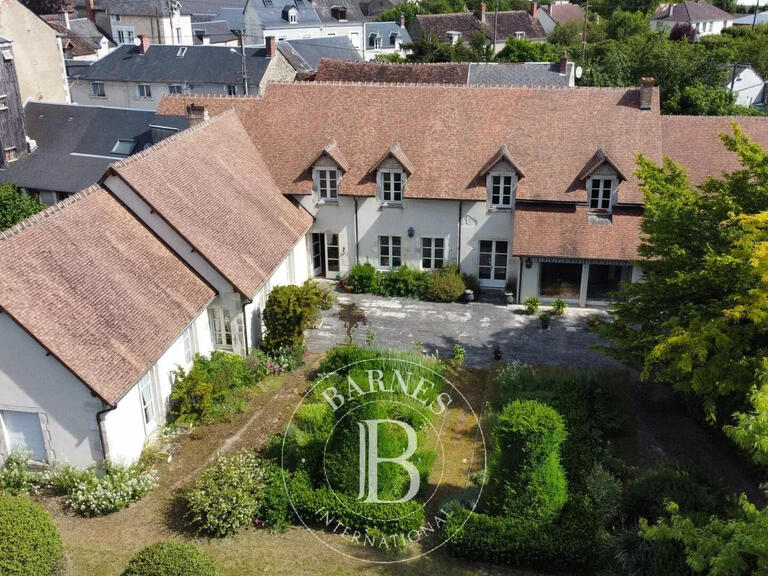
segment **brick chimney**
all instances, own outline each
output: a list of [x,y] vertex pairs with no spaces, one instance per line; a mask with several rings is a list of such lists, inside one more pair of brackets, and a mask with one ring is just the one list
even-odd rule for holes
[[559,70],[560,74],[565,74],[567,73],[568,61],[568,57],[566,52],[563,52],[563,53],[560,60]]
[[265,36],[266,53],[266,57],[271,58],[275,56],[276,52],[276,38],[273,36]]
[[653,77],[644,77],[641,79],[640,98],[640,110],[650,110],[652,106],[652,98],[655,81]]
[[399,19],[400,27],[401,28],[405,28],[405,17],[404,13],[400,13]]
[[486,4],[483,0],[480,5],[480,13],[479,18],[482,23],[486,23]]
[[140,43],[139,50],[141,54],[145,54],[150,45],[150,36],[145,34],[138,36]]
[[203,106],[192,103],[186,107],[186,114],[189,126],[191,128],[204,122],[209,118],[207,109]]
[[530,15],[534,18],[538,17],[537,16],[538,4],[535,0],[531,2]]
[[95,23],[94,4],[94,0],[86,0],[86,18]]

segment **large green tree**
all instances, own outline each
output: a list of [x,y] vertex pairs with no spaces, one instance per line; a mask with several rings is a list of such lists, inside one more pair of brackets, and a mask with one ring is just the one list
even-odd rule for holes
[[35,199],[23,194],[14,184],[0,184],[0,230],[4,230],[14,225],[28,217],[42,210],[45,206],[41,204]]
[[644,377],[668,383],[696,401],[709,421],[730,424],[735,411],[740,414],[727,431],[739,444],[750,450],[757,461],[768,461],[768,425],[764,424],[766,401],[760,394],[761,374],[768,351],[768,302],[765,295],[767,262],[765,255],[768,202],[768,154],[734,125],[733,135],[721,136],[726,148],[738,156],[743,168],[720,179],[708,179],[698,190],[690,185],[684,171],[668,159],[662,167],[640,157],[638,171],[645,197],[645,212],[642,223],[644,238],[639,248],[639,265],[643,270],[645,282],[627,285],[611,308],[612,320],[599,325],[598,332],[614,345],[609,350],[623,361],[640,369]]

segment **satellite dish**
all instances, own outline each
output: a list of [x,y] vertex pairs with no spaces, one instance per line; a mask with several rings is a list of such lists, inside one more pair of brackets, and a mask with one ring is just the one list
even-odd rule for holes
[[141,46],[142,42],[141,38],[137,37],[136,36],[133,42],[134,46],[139,47]]
[[581,66],[577,66],[575,70],[575,77],[578,79],[582,78],[583,70]]

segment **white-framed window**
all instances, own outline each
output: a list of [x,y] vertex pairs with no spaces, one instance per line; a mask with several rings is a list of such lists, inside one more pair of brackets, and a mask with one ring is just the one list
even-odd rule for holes
[[589,199],[589,208],[591,212],[610,213],[612,209],[612,196],[616,180],[609,177],[593,177],[588,181]]
[[170,84],[172,85],[168,85],[168,88],[169,94],[182,94],[183,90],[182,85],[178,84]]
[[488,180],[490,204],[495,208],[511,208],[513,205],[515,191],[517,182],[514,174],[508,173],[491,173]]
[[237,86],[235,85],[227,85],[227,93],[230,97],[231,96],[237,95]]
[[523,31],[519,31],[515,32],[515,37],[518,39],[525,39],[526,37],[526,33]]
[[10,147],[3,150],[3,155],[5,163],[10,163],[15,161],[19,159],[19,155],[17,147]]
[[291,8],[288,12],[288,19],[289,23],[294,24],[298,22],[298,12],[295,8]]
[[0,431],[8,452],[17,451],[26,451],[31,452],[31,459],[38,462],[48,462],[47,453],[42,426],[39,413],[35,411],[0,410]]
[[7,110],[8,108],[8,102],[7,95],[3,94],[1,95],[0,96],[0,110]]
[[210,327],[213,346],[216,348],[232,349],[233,345],[232,322],[231,314],[228,309],[220,307],[212,307],[208,309]]
[[152,371],[150,370],[142,376],[139,382],[139,388],[141,407],[145,425],[153,425],[156,421],[156,412]]
[[105,90],[105,86],[104,82],[92,81],[90,84],[90,96],[100,98],[105,98],[106,96]]
[[439,237],[422,237],[421,242],[421,263],[422,269],[431,270],[443,268],[445,264],[445,238]]
[[115,32],[115,36],[118,45],[129,44],[133,44],[135,39],[135,32],[134,27],[118,26],[120,27],[114,27]]
[[506,281],[507,275],[509,244],[507,240],[481,240],[479,243],[479,261],[478,278],[486,283],[502,285]]
[[380,193],[381,201],[385,203],[402,203],[403,188],[404,180],[404,174],[401,170],[385,169],[379,170],[380,188]]
[[326,241],[326,256],[327,272],[339,272],[340,269],[339,264],[340,258],[339,235],[336,233],[326,233],[325,237]]
[[402,262],[401,243],[401,236],[379,236],[379,266],[382,268],[396,268],[400,267]]
[[184,353],[184,360],[187,365],[191,364],[197,351],[197,342],[195,325],[191,324],[182,334],[182,341]]
[[328,168],[318,168],[316,171],[316,178],[318,198],[322,200],[338,200],[338,172],[336,169]]
[[142,83],[136,85],[136,99],[151,99],[152,97],[151,89],[151,85]]
[[181,27],[177,27],[176,30],[177,43],[180,44],[181,44],[182,40],[182,31]]

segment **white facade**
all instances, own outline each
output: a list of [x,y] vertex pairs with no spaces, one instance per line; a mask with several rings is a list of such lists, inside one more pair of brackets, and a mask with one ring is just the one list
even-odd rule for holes
[[364,45],[364,26],[363,22],[351,22],[347,23],[326,23],[322,25],[321,37],[348,36],[353,45],[361,55],[363,55]]
[[726,20],[718,20],[691,22],[685,21],[674,21],[670,19],[662,20],[651,20],[650,25],[653,31],[666,30],[667,35],[670,33],[675,24],[681,24],[688,23],[695,27],[699,37],[710,35],[720,34],[724,28],[730,27],[734,24],[732,19]]
[[762,77],[755,72],[752,68],[745,68],[740,70],[736,76],[729,79],[726,86],[735,96],[735,103],[739,105],[749,107],[756,103],[764,103],[765,99],[765,82]]
[[175,10],[169,15],[162,16],[148,15],[127,15],[113,14],[109,16],[109,30],[116,45],[134,44],[135,39],[142,35],[149,37],[151,44],[189,45],[193,44],[193,37],[191,21],[191,16],[181,14],[180,10]]

